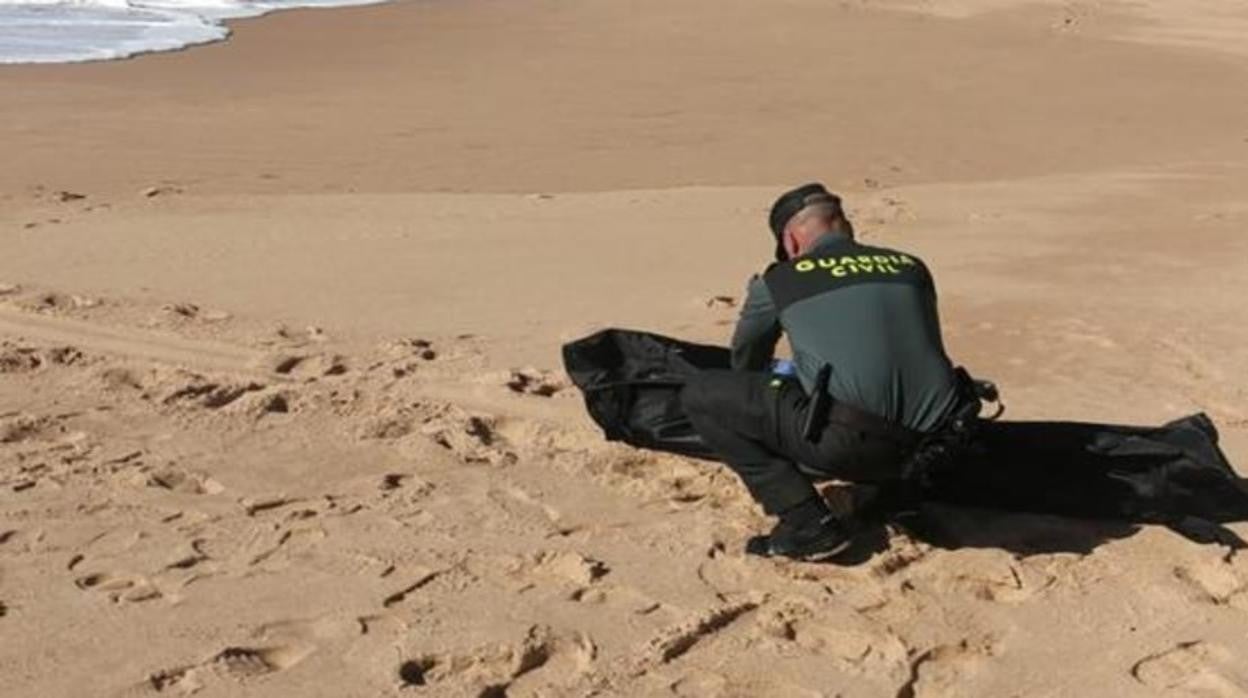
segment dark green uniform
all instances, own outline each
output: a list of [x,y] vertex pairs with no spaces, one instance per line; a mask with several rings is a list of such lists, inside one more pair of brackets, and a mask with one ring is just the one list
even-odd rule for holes
[[760,371],[768,368],[782,330],[789,337],[799,380],[809,393],[820,368],[826,364],[832,367],[828,390],[833,398],[918,432],[932,431],[949,413],[958,400],[953,367],[944,350],[937,311],[936,293],[930,273],[919,258],[893,250],[861,245],[845,234],[828,234],[804,257],[774,264],[760,277],[752,278],[732,343],[733,369]]
[[[806,256],[774,264],[752,282],[732,341],[733,371],[703,371],[688,381],[681,395],[685,412],[701,436],[739,476],[768,513],[782,514],[818,501],[811,476],[862,482],[885,482],[898,478],[903,463],[924,433],[938,429],[960,403],[954,369],[942,346],[933,282],[925,265],[916,257],[893,250],[859,244],[846,234],[828,234]],[[799,380],[775,380],[768,368],[781,333],[789,335]],[[827,389],[832,399],[831,411],[819,418],[808,396],[823,366],[832,367]]]

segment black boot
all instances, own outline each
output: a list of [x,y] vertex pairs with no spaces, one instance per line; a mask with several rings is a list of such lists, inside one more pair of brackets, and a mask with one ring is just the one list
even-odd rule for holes
[[747,541],[746,553],[768,557],[782,556],[805,561],[819,561],[835,556],[848,548],[852,541],[848,530],[825,505],[822,499],[807,501],[782,515],[781,519],[768,536],[757,536]]

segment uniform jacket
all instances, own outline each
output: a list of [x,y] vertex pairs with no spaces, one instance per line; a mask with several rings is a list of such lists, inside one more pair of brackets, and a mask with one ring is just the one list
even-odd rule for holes
[[774,264],[750,282],[732,342],[732,367],[739,370],[766,370],[782,332],[788,337],[799,379],[809,393],[820,369],[826,364],[832,367],[828,390],[833,398],[919,432],[930,432],[954,409],[958,399],[954,368],[945,352],[940,328],[935,287],[927,266],[916,256],[888,248],[860,244],[846,234],[826,234],[812,250],[800,257]]

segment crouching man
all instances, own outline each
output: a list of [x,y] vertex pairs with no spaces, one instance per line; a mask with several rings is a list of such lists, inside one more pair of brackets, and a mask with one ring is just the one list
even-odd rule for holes
[[[769,535],[752,539],[748,552],[816,561],[843,551],[851,542],[845,524],[832,515],[812,483],[820,478],[882,484],[899,479],[907,460],[924,437],[946,427],[964,401],[956,372],[943,347],[933,279],[924,263],[912,254],[858,243],[839,199],[820,184],[808,184],[780,196],[770,212],[769,223],[776,240],[776,261],[760,276],[752,277],[732,341],[732,370],[703,372],[686,385],[681,395],[686,414],[702,437],[740,477],[755,500],[779,520]],[[773,370],[773,352],[782,333],[787,335],[793,354],[792,371]]]

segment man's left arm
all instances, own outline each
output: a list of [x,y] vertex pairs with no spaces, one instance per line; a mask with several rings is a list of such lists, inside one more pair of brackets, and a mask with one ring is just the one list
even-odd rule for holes
[[755,275],[748,284],[747,293],[732,339],[731,347],[732,369],[737,370],[762,371],[768,368],[773,358],[776,345],[781,335],[781,328],[776,307],[770,293],[761,277]]

